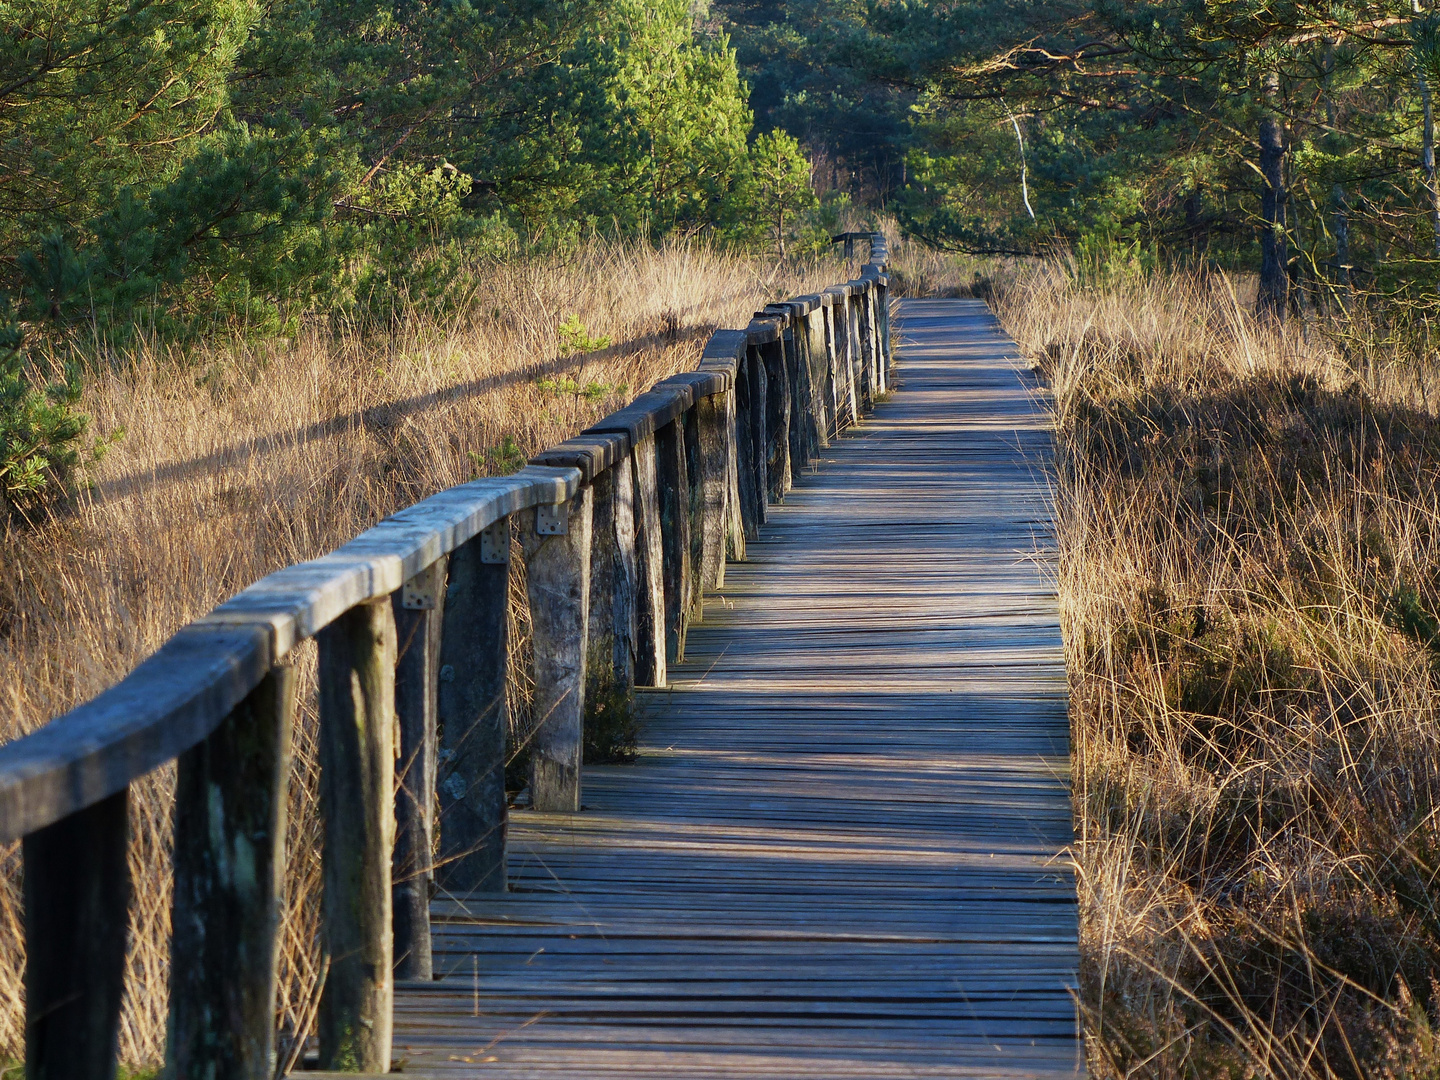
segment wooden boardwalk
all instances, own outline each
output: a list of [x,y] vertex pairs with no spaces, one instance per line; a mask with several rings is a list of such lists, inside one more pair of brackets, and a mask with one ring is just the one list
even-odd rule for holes
[[581,815],[512,814],[511,894],[436,900],[435,983],[401,983],[395,1012],[395,1051],[408,1073],[508,1078],[728,1078],[1051,1077],[1082,1071],[1073,996],[1078,953],[1075,891],[1063,850],[1071,840],[1065,672],[1055,599],[1043,556],[1049,545],[1049,508],[1038,466],[1051,451],[1045,416],[1011,362],[1015,348],[978,301],[903,301],[896,332],[901,390],[863,426],[832,445],[819,472],[803,476],[707,608],[668,690],[646,692],[642,753],[635,765],[587,768]]

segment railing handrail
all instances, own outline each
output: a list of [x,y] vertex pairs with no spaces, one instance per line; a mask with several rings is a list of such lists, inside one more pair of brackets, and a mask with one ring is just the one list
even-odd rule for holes
[[[838,429],[856,421],[887,381],[889,331],[885,295],[887,251],[883,234],[867,234],[871,255],[858,278],[766,307],[742,330],[715,330],[696,370],[667,378],[571,439],[542,451],[514,475],[478,479],[437,493],[386,518],[327,555],[283,568],[254,583],[180,631],[116,685],[22,738],[0,746],[0,843],[26,837],[27,912],[32,904],[30,836],[87,817],[82,812],[120,796],[138,778],[200,746],[253,698],[299,641],[315,637],[358,609],[396,594],[493,527],[526,510],[571,507],[611,470],[668,431],[668,467],[685,475],[686,440],[675,443],[682,423],[702,401],[722,400],[727,447],[707,451],[728,453],[723,526],[706,518],[705,529],[722,529],[718,559],[743,557],[744,532],[764,520],[764,507],[789,485],[791,445],[826,437],[814,425]],[[818,332],[835,373],[831,405],[811,403],[809,415],[791,414],[789,383],[781,391],[786,429],[776,432],[773,416],[736,416],[741,399],[764,411],[767,358],[781,357],[779,371],[795,376],[776,343],[797,354],[800,327],[806,327],[805,356]],[[692,536],[688,522],[669,521],[663,540],[686,547],[714,559],[715,535]],[[698,567],[691,583],[666,581],[666,601],[683,588],[682,613],[709,587]],[[847,313],[818,325],[805,322],[816,311],[833,308]],[[690,496],[717,478],[712,460]],[[851,299],[873,293],[878,300],[863,313]],[[846,371],[835,367],[843,345]],[[668,562],[652,573],[675,571]],[[870,367],[857,372],[856,356]]]

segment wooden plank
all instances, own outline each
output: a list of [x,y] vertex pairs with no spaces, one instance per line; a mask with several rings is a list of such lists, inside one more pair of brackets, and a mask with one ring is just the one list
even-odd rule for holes
[[601,722],[604,711],[633,710],[638,629],[635,489],[632,458],[628,454],[611,469],[601,474],[593,484],[592,533],[585,697],[586,725]]
[[509,612],[511,525],[504,519],[451,554],[443,604],[436,705],[438,737],[436,791],[439,804],[440,851],[436,873],[437,883],[446,890],[480,891],[505,889],[506,831],[505,767],[509,716],[506,684],[510,672]]
[[761,351],[766,367],[767,400],[766,407],[766,482],[769,501],[780,502],[793,485],[791,446],[792,385],[790,368],[793,358],[784,340],[762,347]]
[[724,586],[727,534],[730,524],[731,461],[732,445],[728,424],[727,403],[733,402],[733,394],[728,390],[720,394],[700,399],[695,408],[698,445],[698,492],[701,501],[699,558],[696,565],[701,606],[695,617],[703,617],[704,594],[716,591]]
[[447,490],[392,516],[326,556],[282,569],[247,588],[198,621],[196,626],[267,625],[275,636],[275,657],[284,656],[297,640],[310,637],[354,606],[390,594],[441,556],[500,519],[529,506],[561,504],[573,497],[582,479],[579,468],[531,465],[508,477],[479,480]]
[[587,430],[584,434],[614,432],[622,432],[628,435],[632,447],[653,436],[655,432],[673,420],[690,406],[694,391],[687,385],[669,385],[662,383],[650,391],[640,395],[628,406],[611,414]]
[[632,453],[637,596],[636,613],[635,681],[637,686],[664,687],[668,679],[666,655],[665,606],[663,577],[664,548],[661,524],[659,480],[656,441],[653,434],[635,444]]
[[538,721],[531,738],[530,783],[532,805],[539,810],[575,812],[580,807],[585,677],[588,638],[593,489],[585,486],[547,522],[535,511],[525,513],[521,532],[526,561],[527,591],[530,604],[534,682],[533,708]]
[[24,737],[0,746],[0,841],[9,842],[36,831],[124,790],[132,780],[162,765],[205,738],[251,692],[269,670],[273,660],[270,635],[264,627],[186,628],[180,631],[125,679],[94,699]]
[[[645,721],[637,764],[588,768],[583,813],[516,813],[509,894],[450,896],[434,905],[437,983],[405,983],[397,1012],[397,1051],[411,1075],[559,1076],[713,1078],[1061,1077],[1083,1070],[1074,1005],[1078,923],[1073,881],[1062,853],[1070,842],[1067,692],[1054,589],[1046,562],[1054,556],[1042,472],[1050,444],[1043,407],[982,304],[905,302],[901,393],[819,452],[819,472],[796,472],[795,485],[707,603],[664,690],[638,693]],[[882,318],[857,306],[878,299],[878,278],[868,274],[796,315],[796,330],[813,322],[818,371],[827,373],[825,315],[872,390],[881,388]],[[743,419],[754,417],[761,357],[753,339],[735,385]],[[754,483],[758,476],[753,427],[737,448]],[[843,419],[853,415],[848,379],[835,357]],[[812,395],[833,408],[832,385],[814,381]]]
[[395,811],[396,827],[392,875],[393,933],[396,976],[403,978],[427,978],[431,975],[429,905],[433,882],[434,816],[437,779],[437,732],[439,659],[448,558],[443,557],[391,597],[397,637],[395,706],[399,742],[395,767]]
[[[296,706],[296,675],[290,665],[278,665],[214,733],[179,758],[176,777],[173,905],[166,1068],[170,1076],[209,1076],[219,1080],[270,1080],[275,1070],[275,996],[291,735]],[[431,951],[426,913],[425,951]]]
[[23,843],[25,944],[25,1076],[34,1080],[114,1080],[131,892],[127,853],[128,823],[128,787],[25,838]]
[[389,597],[361,604],[327,626],[319,636],[320,798],[323,827],[323,943],[330,960],[319,1012],[320,1060],[325,1067],[354,1071],[389,1069],[393,982],[391,864],[394,835],[394,728],[396,629]]

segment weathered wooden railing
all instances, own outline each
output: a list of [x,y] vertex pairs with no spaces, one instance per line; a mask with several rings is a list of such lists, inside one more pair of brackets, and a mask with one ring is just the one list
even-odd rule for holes
[[113,1078],[127,936],[128,785],[170,760],[177,760],[167,1076],[267,1080],[274,1074],[276,953],[290,739],[297,683],[287,657],[300,640],[318,640],[320,801],[323,824],[323,944],[328,961],[318,1021],[321,1067],[352,1071],[389,1070],[393,979],[430,976],[430,882],[455,892],[505,889],[508,601],[512,528],[523,554],[533,630],[535,717],[530,770],[531,805],[549,811],[579,810],[585,703],[664,684],[706,591],[722,586],[727,559],[739,561],[774,503],[836,433],[857,421],[887,385],[890,359],[885,238],[875,233],[860,278],[766,308],[744,329],[715,332],[696,371],[668,378],[580,435],[540,454],[515,475],[464,483],[399,512],[327,556],[272,573],[181,631],[114,688],[0,751],[0,841],[24,840],[26,1075],[31,1080]]

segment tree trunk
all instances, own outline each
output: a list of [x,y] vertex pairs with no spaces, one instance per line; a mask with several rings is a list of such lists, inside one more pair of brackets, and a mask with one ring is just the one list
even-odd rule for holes
[[[1272,110],[1262,118],[1259,131],[1260,155],[1260,169],[1265,181],[1262,197],[1262,229],[1261,242],[1262,258],[1257,305],[1257,313],[1283,321],[1288,309],[1288,245],[1286,235],[1286,213],[1287,193],[1284,186],[1283,168],[1285,149],[1284,132],[1278,116]],[[1266,94],[1269,99],[1276,93],[1278,80],[1273,76],[1267,81]]]
[[1424,72],[1420,71],[1417,76],[1422,101],[1423,119],[1422,167],[1431,219],[1434,249],[1437,261],[1440,262],[1440,185],[1437,185],[1434,140],[1434,124],[1431,92]]
[[1200,187],[1196,185],[1191,188],[1184,202],[1185,222],[1192,255],[1198,258],[1206,249],[1203,197]]

